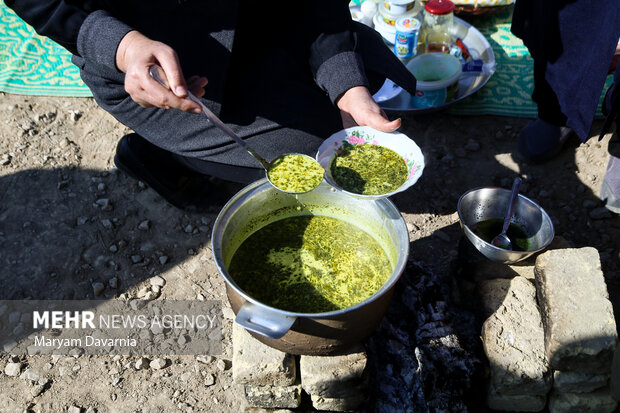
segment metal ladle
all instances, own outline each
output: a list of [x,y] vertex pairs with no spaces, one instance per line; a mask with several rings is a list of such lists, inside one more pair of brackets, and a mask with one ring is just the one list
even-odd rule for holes
[[[192,93],[191,91],[187,90],[188,96],[187,98],[197,103],[202,109],[203,114],[216,126],[230,137],[258,161],[265,170],[266,177],[275,188],[281,191],[289,193],[296,194],[308,192],[314,188],[307,191],[297,192],[287,191],[277,186],[269,177],[269,171],[276,161],[286,156],[297,155],[305,157],[310,159],[318,164],[316,160],[304,154],[296,154],[290,153],[282,155],[269,162],[260,155],[223,122]],[[160,67],[155,65],[149,66],[149,73],[151,77],[165,87],[169,89],[169,85],[165,75]]]
[[499,235],[492,239],[491,244],[499,248],[508,250],[512,250],[512,246],[511,241],[506,234],[509,227],[518,195],[519,189],[522,181],[518,176],[513,183],[509,205],[504,221],[502,231]]

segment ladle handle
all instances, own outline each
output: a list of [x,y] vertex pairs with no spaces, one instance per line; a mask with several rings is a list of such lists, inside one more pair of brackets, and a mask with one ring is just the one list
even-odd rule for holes
[[[188,89],[188,99],[189,99],[199,104],[202,109],[204,115],[217,127],[224,132],[247,151],[260,162],[263,167],[268,171],[270,164],[243,140],[231,129],[223,122],[205,105],[190,91]],[[164,75],[162,75],[161,70],[158,66],[153,65],[149,67],[149,72],[150,76],[166,88],[170,88]]]
[[511,192],[511,196],[509,202],[509,207],[503,224],[502,233],[506,233],[509,227],[514,211],[514,209],[519,192],[519,189],[522,181],[518,176],[514,180]]
[[273,339],[278,339],[285,335],[296,321],[296,317],[279,314],[256,305],[246,300],[239,310],[235,319],[236,323],[248,330]]

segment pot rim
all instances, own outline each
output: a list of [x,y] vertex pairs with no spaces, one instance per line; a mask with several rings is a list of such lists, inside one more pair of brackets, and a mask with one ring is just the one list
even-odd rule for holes
[[[333,311],[317,313],[304,313],[287,311],[270,306],[259,301],[248,294],[236,284],[224,268],[221,246],[215,246],[215,235],[219,230],[222,224],[221,220],[226,213],[237,200],[249,192],[257,188],[266,184],[271,186],[267,178],[263,178],[252,183],[247,186],[234,195],[224,206],[220,211],[214,223],[211,235],[211,240],[212,252],[216,266],[220,274],[228,286],[245,299],[253,304],[265,309],[272,313],[285,317],[330,318],[339,316],[355,310],[373,302],[391,289],[396,283],[404,271],[410,247],[410,240],[404,219],[396,207],[389,199],[385,198],[363,202],[376,202],[381,204],[387,211],[398,215],[400,221],[405,229],[404,233],[406,238],[406,242],[404,242],[404,260],[398,260],[390,278],[383,284],[381,288],[368,298],[352,306],[342,309]],[[345,191],[338,191],[346,195],[350,197]],[[400,258],[400,252],[396,255]]]

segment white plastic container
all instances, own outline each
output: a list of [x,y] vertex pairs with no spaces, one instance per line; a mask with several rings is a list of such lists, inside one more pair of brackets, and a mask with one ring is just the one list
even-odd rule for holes
[[395,34],[396,30],[395,28],[396,20],[402,17],[415,17],[418,12],[417,8],[409,10],[408,12],[403,15],[393,15],[385,13],[383,9],[383,5],[381,5],[378,12],[375,15],[373,19],[374,29],[378,31],[382,36],[386,42],[390,44],[394,44]]
[[439,106],[452,99],[462,72],[462,68],[460,60],[456,57],[449,54],[441,53],[425,53],[414,57],[406,65],[407,69],[417,78],[416,95],[412,97],[411,105],[416,108],[426,108]]
[[410,0],[384,0],[382,9],[386,12],[393,15],[401,15],[406,13],[413,9],[415,2]]

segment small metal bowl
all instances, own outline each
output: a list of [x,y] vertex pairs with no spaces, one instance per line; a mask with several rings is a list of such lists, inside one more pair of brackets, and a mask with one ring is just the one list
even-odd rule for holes
[[499,219],[503,221],[507,209],[511,191],[507,189],[495,187],[483,187],[470,190],[463,194],[458,201],[457,210],[461,226],[468,240],[473,244],[475,248],[492,261],[508,264],[519,262],[546,248],[554,238],[554,230],[552,222],[547,213],[536,203],[523,195],[519,194],[511,221],[523,229],[528,237],[529,247],[527,251],[512,251],[499,248],[484,240],[474,233],[477,224],[488,219]]

